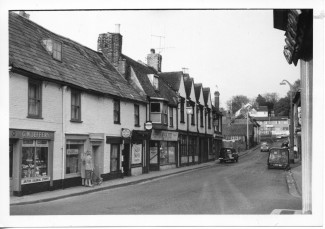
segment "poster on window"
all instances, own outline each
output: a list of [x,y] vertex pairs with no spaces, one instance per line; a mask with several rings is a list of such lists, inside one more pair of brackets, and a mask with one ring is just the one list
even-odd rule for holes
[[132,147],[132,164],[138,164],[142,162],[142,144],[133,144]]

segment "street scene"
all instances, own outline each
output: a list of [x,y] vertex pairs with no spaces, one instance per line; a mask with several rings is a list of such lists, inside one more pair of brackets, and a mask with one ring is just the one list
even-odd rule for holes
[[[9,129],[6,128],[7,137],[9,177],[5,192],[8,201],[5,207],[8,213],[4,226],[25,226],[16,217],[36,217],[41,220],[31,222],[33,226],[46,226],[46,216],[80,216],[84,217],[147,216],[239,216],[239,220],[203,222],[190,226],[206,225],[240,226],[242,222],[249,222],[249,226],[317,226],[321,224],[321,208],[318,185],[323,185],[322,175],[316,172],[322,170],[320,150],[316,145],[322,136],[316,133],[315,129],[323,129],[323,111],[315,112],[323,106],[315,105],[315,101],[322,102],[323,89],[319,76],[323,76],[321,58],[314,60],[313,51],[324,44],[313,33],[324,21],[319,19],[322,15],[316,5],[310,8],[240,9],[168,9],[36,10],[8,10],[8,73]],[[154,222],[155,226],[183,226],[167,220]],[[267,216],[266,220],[252,220],[251,216]],[[54,221],[55,226],[65,226],[64,221]],[[68,225],[84,226],[80,220]],[[131,226],[132,221],[122,220],[123,225]],[[141,226],[153,226],[146,221],[141,221]],[[118,226],[109,220],[108,226]],[[283,215],[293,216],[288,221]],[[97,225],[97,220],[86,225]]]
[[[119,214],[144,214],[148,215],[155,214],[270,214],[275,209],[301,209],[301,196],[294,196],[289,193],[285,177],[286,172],[282,170],[268,170],[266,165],[267,161],[268,153],[260,151],[260,147],[256,147],[239,157],[239,163],[213,163],[208,166],[200,169],[157,179],[137,184],[99,191],[89,194],[83,194],[73,197],[69,197],[41,203],[35,203],[11,206],[10,212],[14,215],[88,215],[90,211],[94,215]],[[271,146],[280,146],[280,141]]]

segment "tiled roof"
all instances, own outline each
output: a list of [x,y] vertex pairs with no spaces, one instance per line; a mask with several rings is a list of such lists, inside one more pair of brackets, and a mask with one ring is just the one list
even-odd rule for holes
[[169,104],[173,106],[177,106],[177,96],[175,91],[170,88],[164,80],[159,77],[158,78],[158,90],[155,90],[150,81],[148,77],[148,74],[154,74],[158,76],[159,76],[157,71],[153,68],[147,65],[138,62],[123,54],[122,53],[122,58],[125,59],[127,64],[131,66],[135,72],[140,83],[145,93],[150,97],[164,98],[164,99],[168,100]]
[[201,93],[199,92],[201,92],[202,84],[200,83],[195,83],[194,86],[196,99],[198,103],[200,98]]
[[266,112],[268,111],[268,107],[266,106],[258,106],[260,107],[255,110],[263,112],[267,111]]
[[207,106],[208,101],[210,92],[210,88],[208,86],[207,88],[203,88],[203,94],[205,105]]
[[[13,69],[20,69],[37,75],[44,78],[65,84],[72,85],[85,90],[106,94],[137,101],[145,102],[146,98],[142,97],[115,69],[106,59],[102,54],[92,50],[69,39],[56,34],[40,26],[33,22],[14,13],[9,13],[9,62],[13,67]],[[62,43],[62,61],[58,61],[53,59],[44,48],[41,43],[43,39],[51,39]]]
[[[247,134],[247,125],[243,124],[234,124],[230,125],[226,124],[222,124],[222,134],[226,136],[246,136]],[[253,132],[253,125],[251,124],[249,124],[249,134],[251,135]]]
[[159,75],[174,91],[179,91],[181,81],[181,77],[183,77],[183,72],[181,71],[177,71],[179,72],[167,72],[159,73]]
[[253,118],[257,121],[275,121],[288,120],[288,117],[286,116],[276,116],[272,117],[255,117]]

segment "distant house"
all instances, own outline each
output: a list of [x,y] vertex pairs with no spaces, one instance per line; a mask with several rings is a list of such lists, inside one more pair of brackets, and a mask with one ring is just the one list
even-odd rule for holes
[[268,117],[268,107],[266,106],[260,106],[253,111],[255,112],[251,112],[251,116],[256,117]]
[[255,117],[254,119],[259,123],[260,127],[260,131],[261,139],[265,137],[269,138],[271,137],[275,137],[279,138],[283,137],[287,137],[289,136],[289,132],[290,120],[287,116],[276,116],[272,117]]

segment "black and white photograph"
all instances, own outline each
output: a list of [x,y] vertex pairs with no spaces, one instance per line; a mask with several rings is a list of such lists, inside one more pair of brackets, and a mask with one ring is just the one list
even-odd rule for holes
[[125,1],[98,1],[74,2],[8,1],[1,2],[1,77],[1,143],[5,160],[1,160],[1,227],[253,227],[323,227],[324,180],[324,0],[287,2],[247,1],[226,4],[210,1],[171,2]]

